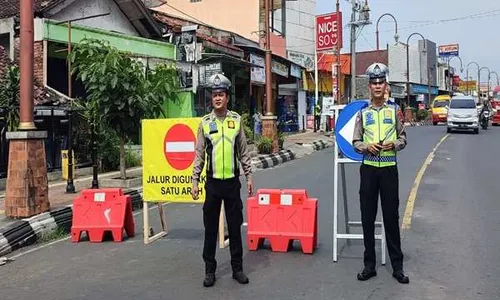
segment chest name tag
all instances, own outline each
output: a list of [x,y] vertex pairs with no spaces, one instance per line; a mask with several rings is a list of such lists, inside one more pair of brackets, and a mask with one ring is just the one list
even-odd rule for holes
[[210,122],[209,127],[209,134],[217,133],[218,131],[216,122]]

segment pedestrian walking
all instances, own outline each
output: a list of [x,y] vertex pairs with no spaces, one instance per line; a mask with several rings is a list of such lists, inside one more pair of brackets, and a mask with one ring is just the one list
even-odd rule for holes
[[369,78],[369,87],[371,91],[371,104],[358,113],[354,131],[353,144],[356,151],[363,154],[363,161],[360,168],[360,204],[364,245],[364,268],[357,276],[358,280],[365,281],[376,275],[375,237],[374,236],[379,194],[381,199],[381,205],[388,249],[394,276],[401,283],[409,283],[409,278],[405,274],[403,268],[403,254],[401,248],[398,211],[399,205],[399,180],[396,153],[404,149],[407,143],[405,130],[401,121],[397,116],[395,107],[386,103],[384,93],[386,89],[388,69],[384,64],[376,63],[368,67],[366,72]]
[[[232,272],[232,278],[242,284],[247,284],[249,280],[243,271],[242,260],[243,251],[242,247],[241,226],[243,222],[243,205],[240,195],[241,183],[239,179],[240,172],[239,167],[240,161],[246,178],[248,195],[253,194],[251,160],[247,148],[247,144],[240,115],[227,109],[229,98],[229,91],[231,84],[228,78],[221,74],[216,74],[210,78],[213,110],[207,115],[203,117],[198,129],[198,134],[193,172],[192,195],[193,199],[197,200],[199,196],[198,184],[202,170],[206,164],[205,201],[203,207],[203,219],[205,230],[203,257],[205,264],[205,278],[202,284],[206,287],[214,286],[216,279],[215,274],[217,266],[215,255],[221,205],[223,199],[228,227]],[[205,154],[207,161],[205,165]]]

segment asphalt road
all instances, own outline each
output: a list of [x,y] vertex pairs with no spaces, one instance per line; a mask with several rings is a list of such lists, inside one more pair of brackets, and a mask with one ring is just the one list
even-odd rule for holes
[[[170,232],[168,236],[147,246],[143,244],[142,227],[142,214],[136,215],[136,236],[122,243],[105,242],[100,244],[60,242],[19,257],[16,261],[0,267],[0,299],[15,299],[151,299],[497,299],[500,292],[496,278],[500,275],[499,233],[500,187],[496,185],[495,154],[499,150],[500,128],[491,128],[477,135],[452,134],[440,147],[422,182],[415,204],[412,227],[406,231],[403,240],[405,268],[411,279],[410,285],[401,285],[392,278],[390,263],[378,267],[378,276],[366,282],[356,281],[356,274],[362,267],[362,241],[352,241],[349,246],[341,240],[338,263],[332,262],[333,162],[331,149],[255,174],[255,188],[306,188],[310,196],[320,199],[318,248],[313,255],[302,255],[298,244],[289,253],[274,253],[267,249],[244,253],[244,267],[250,279],[250,284],[242,286],[232,280],[228,249],[217,250],[219,264],[217,285],[209,289],[202,287],[204,271],[201,256],[203,241],[203,227],[200,205],[170,204],[165,206]],[[407,199],[418,171],[429,153],[446,133],[445,127],[409,127],[409,145],[400,155],[400,217],[404,215]],[[359,220],[359,200],[357,194],[359,182],[359,165],[349,165],[346,170],[349,211],[351,220]],[[155,211],[151,211],[152,222],[159,226]],[[340,230],[344,230],[343,218],[339,218]]]
[[409,269],[415,275],[413,287],[420,287],[417,295],[422,299],[500,299],[500,190],[499,179],[500,127],[489,127],[487,131],[481,130],[479,135],[464,133],[452,133],[436,152],[435,156],[422,181],[414,212],[412,225],[405,239]]

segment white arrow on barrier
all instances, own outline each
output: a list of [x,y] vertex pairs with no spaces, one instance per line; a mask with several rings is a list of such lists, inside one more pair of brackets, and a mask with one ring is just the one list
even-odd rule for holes
[[339,133],[347,142],[352,145],[353,135],[354,137],[355,121],[356,123],[357,114],[355,114],[340,130]]

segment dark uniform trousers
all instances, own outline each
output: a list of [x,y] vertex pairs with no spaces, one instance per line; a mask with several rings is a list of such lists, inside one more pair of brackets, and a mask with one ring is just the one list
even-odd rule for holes
[[360,168],[360,203],[364,242],[365,249],[364,256],[364,262],[365,268],[371,269],[375,269],[376,260],[375,251],[375,222],[377,213],[379,193],[380,193],[382,211],[388,249],[392,267],[395,271],[403,269],[403,255],[401,247],[399,224],[399,214],[398,210],[399,204],[399,192],[398,171],[397,166],[380,167],[380,168],[362,164]]
[[242,247],[241,226],[243,222],[243,206],[240,194],[241,184],[238,177],[222,180],[208,178],[205,186],[206,196],[203,208],[203,218],[205,230],[203,257],[206,267],[206,273],[215,273],[217,267],[217,263],[215,257],[221,207],[222,200],[224,200],[224,207],[228,228],[230,247],[231,261],[231,265],[234,272],[242,271],[242,257],[243,251]]

